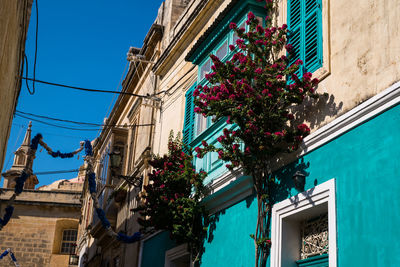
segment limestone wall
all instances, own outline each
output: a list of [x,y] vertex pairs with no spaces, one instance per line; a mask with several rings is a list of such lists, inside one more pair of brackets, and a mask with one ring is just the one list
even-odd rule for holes
[[[66,229],[77,228],[79,216],[79,208],[63,207],[56,207],[33,205],[15,205],[15,210],[12,218],[8,224],[0,231],[0,250],[3,251],[8,248],[12,249],[18,261],[21,266],[41,267],[48,266],[55,267],[68,266],[69,255],[62,255],[59,250],[62,234],[62,230]],[[0,262],[0,266],[9,266],[7,259]],[[65,224],[66,220],[70,224]]]
[[24,3],[28,2],[29,8],[27,12],[27,19],[29,22],[31,0],[27,1],[3,0],[0,3],[0,104],[0,161],[0,169],[2,169],[12,120],[12,116],[16,103],[19,92],[18,87],[18,79],[19,63],[22,58],[20,52],[21,48],[24,47],[25,39],[21,24],[27,29],[28,23],[23,24],[24,7]]

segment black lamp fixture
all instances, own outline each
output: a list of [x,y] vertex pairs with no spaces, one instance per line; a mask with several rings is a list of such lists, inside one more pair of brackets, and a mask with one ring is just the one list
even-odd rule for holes
[[299,193],[304,191],[305,183],[305,174],[304,174],[300,171],[296,171],[296,173],[292,176],[294,183],[295,187]]
[[122,158],[121,153],[120,151],[116,150],[109,154],[110,158],[111,168],[114,169],[118,169],[120,167]]
[[113,152],[109,153],[110,158],[110,162],[111,174],[114,177],[121,178],[128,182],[131,185],[141,188],[142,184],[143,177],[138,177],[126,176],[118,174],[121,166],[122,156],[120,151],[118,150],[114,150]]

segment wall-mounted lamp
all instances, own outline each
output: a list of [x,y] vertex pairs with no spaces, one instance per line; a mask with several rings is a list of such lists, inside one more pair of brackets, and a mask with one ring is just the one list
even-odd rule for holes
[[142,184],[143,177],[138,177],[126,176],[118,174],[120,170],[122,159],[121,151],[115,150],[113,152],[109,153],[110,158],[110,162],[111,174],[114,177],[121,178],[128,182],[131,185],[141,188]]
[[293,178],[294,183],[295,187],[298,192],[302,192],[304,191],[305,183],[305,178],[306,176],[300,171],[296,171],[292,178]]

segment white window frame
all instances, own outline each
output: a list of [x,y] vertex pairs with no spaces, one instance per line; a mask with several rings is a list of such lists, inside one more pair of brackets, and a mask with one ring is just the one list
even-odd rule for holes
[[173,261],[184,256],[190,255],[190,267],[192,267],[192,261],[189,251],[188,253],[188,248],[187,244],[183,244],[166,251],[165,256],[165,263],[164,267],[171,267],[172,265],[171,266],[172,261]]
[[[62,252],[63,244],[65,243],[72,244],[72,248],[73,247],[75,243],[76,244],[78,240],[77,241],[78,233],[78,229],[69,228],[67,229],[63,229],[62,232],[61,240],[60,245],[60,254],[66,255],[70,255],[71,253],[71,251],[67,252]],[[67,231],[75,231],[76,233],[76,239],[74,240],[64,240],[64,233]]]
[[[272,209],[271,240],[272,244],[271,251],[271,267],[283,267],[282,263],[285,259],[284,258],[294,254],[289,251],[283,251],[282,246],[284,236],[283,235],[283,228],[286,227],[285,232],[290,234],[291,230],[295,231],[290,224],[283,224],[285,218],[301,213],[305,214],[315,207],[323,204],[328,205],[328,213],[329,259],[329,267],[337,267],[337,241],[336,212],[335,179],[331,179],[326,182],[299,194],[274,205]],[[293,249],[294,250],[298,249],[298,247],[285,244],[287,250]],[[296,266],[294,260],[292,266]]]

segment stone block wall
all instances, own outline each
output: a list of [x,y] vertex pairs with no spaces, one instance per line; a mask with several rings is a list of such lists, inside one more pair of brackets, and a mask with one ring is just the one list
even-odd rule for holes
[[[0,171],[2,168],[6,151],[7,142],[10,132],[12,117],[19,92],[18,80],[19,64],[22,59],[21,52],[25,45],[25,37],[24,28],[27,30],[32,0],[27,1],[3,0],[0,3],[0,104],[0,125],[3,127],[0,127]],[[26,8],[26,3],[28,3],[28,8],[24,14],[28,17],[23,24],[24,8]]]
[[[77,229],[80,213],[79,192],[72,193],[68,192],[40,191],[31,191],[24,192],[18,197],[14,206],[14,213],[9,223],[0,230],[0,254],[9,247],[14,253],[20,266],[39,267],[65,267],[69,266],[69,255],[61,254],[60,250],[62,239],[63,230],[70,229]],[[8,199],[11,190],[4,189],[4,193],[1,195],[0,210],[4,211],[5,206],[2,201]],[[7,257],[0,260],[0,267],[10,266],[10,258]]]

